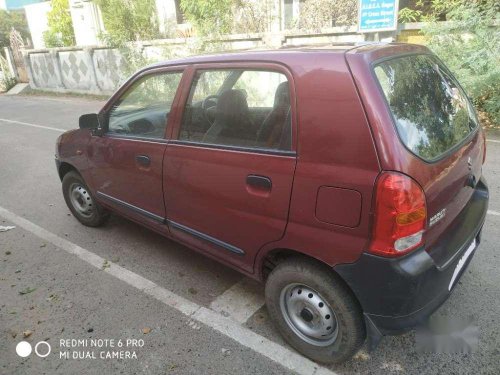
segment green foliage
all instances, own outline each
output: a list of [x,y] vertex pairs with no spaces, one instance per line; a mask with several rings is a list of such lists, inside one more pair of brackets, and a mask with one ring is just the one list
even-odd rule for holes
[[430,22],[422,31],[428,41],[428,45],[446,64],[458,78],[480,111],[485,111],[496,124],[500,124],[500,31],[498,25],[498,15],[500,11],[500,5],[492,0],[482,1],[468,1],[464,0],[446,13],[447,22]]
[[14,77],[9,75],[1,78],[0,79],[0,92],[7,92],[17,84],[17,79]]
[[23,12],[9,11],[4,10],[0,9],[0,49],[6,47],[10,45],[9,36],[11,29],[14,28],[20,32],[21,36],[25,39],[30,35],[25,17]]
[[[463,0],[418,0],[416,1],[412,1],[408,4],[400,9],[398,15],[399,22],[403,23],[416,22],[423,22],[430,21],[445,20],[448,12],[458,6]],[[403,4],[408,2],[406,1],[402,1]]]
[[51,0],[51,10],[47,15],[48,31],[44,32],[44,41],[47,47],[58,47],[71,46],[75,45],[75,38],[71,16],[69,8],[69,0]]
[[406,7],[400,10],[398,14],[398,19],[400,23],[404,23],[417,22],[421,19],[422,15],[422,11],[421,10],[413,9]]
[[181,9],[186,17],[196,28],[200,36],[206,36],[231,33],[233,18],[233,10],[234,0],[181,0]]
[[[422,8],[427,8],[427,12],[424,12],[425,14],[422,20],[426,21],[439,20],[447,19],[447,13],[459,6],[465,2],[462,0],[419,0],[416,5]],[[472,3],[475,1],[473,0]]]
[[109,45],[116,46],[120,46],[129,41],[151,40],[161,37],[157,20],[156,11],[155,0],[95,0],[95,2],[100,8],[102,13],[106,34],[99,36]]

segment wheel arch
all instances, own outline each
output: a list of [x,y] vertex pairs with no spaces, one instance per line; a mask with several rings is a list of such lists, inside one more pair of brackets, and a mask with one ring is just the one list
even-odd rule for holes
[[68,172],[73,171],[74,171],[80,175],[76,167],[75,168],[72,164],[65,162],[61,162],[58,168],[58,173],[61,181],[62,181],[64,177]]
[[349,289],[354,296],[356,296],[352,289],[339,273],[335,271],[333,267],[327,263],[304,252],[286,248],[276,248],[267,252],[261,259],[257,269],[258,274],[260,281],[265,281],[270,272],[281,262],[288,259],[293,258],[303,259],[308,261],[312,261],[333,274]]

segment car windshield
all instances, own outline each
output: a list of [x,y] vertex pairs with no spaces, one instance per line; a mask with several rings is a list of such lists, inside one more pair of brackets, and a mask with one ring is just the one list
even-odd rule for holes
[[408,149],[421,158],[430,161],[438,158],[464,140],[477,126],[477,120],[472,105],[454,77],[437,59],[430,55],[413,55],[409,56],[398,57],[376,64],[374,70],[394,118],[397,130],[402,141]]

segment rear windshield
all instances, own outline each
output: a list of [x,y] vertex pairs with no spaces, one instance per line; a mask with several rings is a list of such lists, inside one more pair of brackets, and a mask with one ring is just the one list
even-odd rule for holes
[[409,56],[398,57],[376,64],[374,70],[385,96],[394,117],[396,127],[402,141],[408,149],[418,156],[429,161],[436,159],[461,142],[477,127],[477,121],[472,107],[465,94],[449,71],[435,58],[431,55],[413,55]]

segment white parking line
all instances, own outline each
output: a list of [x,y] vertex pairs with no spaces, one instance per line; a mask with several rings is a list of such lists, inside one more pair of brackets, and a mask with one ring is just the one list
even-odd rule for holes
[[[177,310],[191,319],[199,322],[219,332],[246,347],[276,362],[287,369],[303,375],[336,375],[334,372],[317,364],[293,351],[278,344],[242,326],[233,320],[225,317],[220,314],[186,299],[172,292],[137,274],[111,262],[107,261],[108,268],[103,268],[105,272],[121,280],[140,291],[153,297],[164,304]],[[0,206],[0,215],[13,223],[65,251],[76,256],[96,268],[102,270],[105,259],[71,242],[56,235]]]
[[49,101],[58,102],[75,103],[77,104],[82,101],[87,103],[90,102],[95,102],[99,104],[105,102],[109,96],[103,95],[102,99],[98,98],[94,99],[95,98],[83,97],[59,97],[37,96],[31,96],[28,94],[19,94],[21,95],[6,96],[2,96],[1,99],[9,99],[13,101],[19,100],[32,101],[30,102]]
[[246,322],[250,317],[264,305],[264,298],[262,293],[262,289],[257,282],[245,277],[240,281],[227,290],[221,295],[211,302],[210,307],[213,310],[220,313],[225,316],[230,317],[234,320],[242,324]]
[[500,143],[500,140],[496,140],[488,139],[485,141],[495,143]]
[[35,124],[29,123],[13,120],[6,119],[0,118],[0,121],[14,124],[21,125],[38,128],[49,130],[51,130],[59,132],[64,132],[68,130],[63,129],[46,126]]
[[488,214],[495,216],[500,216],[500,212],[494,211],[492,210],[488,210],[487,213]]

